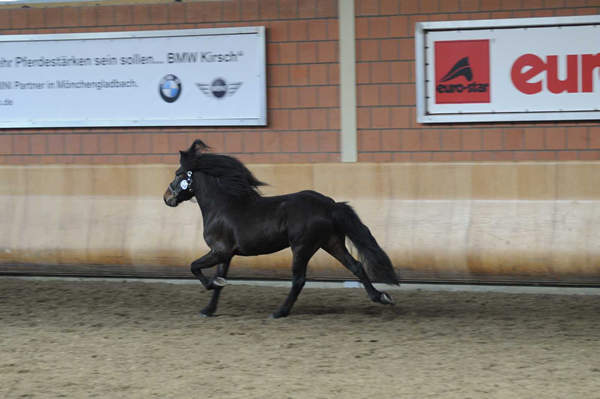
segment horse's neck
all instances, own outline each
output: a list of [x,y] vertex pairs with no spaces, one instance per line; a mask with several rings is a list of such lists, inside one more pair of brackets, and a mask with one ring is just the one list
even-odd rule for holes
[[205,197],[207,196],[199,195],[195,195],[198,204],[201,210],[204,219],[206,219],[217,209],[214,199],[208,198]]
[[[216,214],[221,212],[225,206],[230,203],[231,199],[224,195],[219,195],[214,193],[207,190],[204,190],[197,194],[195,196],[202,213],[204,219],[207,219]],[[207,194],[208,191],[211,194]]]
[[243,208],[251,202],[257,199],[251,197],[245,198],[240,198],[229,195],[218,188],[214,187],[211,183],[203,179],[197,182],[198,186],[194,187],[195,195],[197,201],[201,209],[204,219],[208,219],[211,215],[215,215],[224,212],[228,212],[234,208]]
[[237,198],[223,194],[218,195],[207,195],[209,196],[196,195],[196,198],[204,219],[206,221],[210,220],[215,217],[225,214],[237,213],[244,210],[247,210],[249,206],[255,204],[259,197],[255,198],[250,197],[248,198]]
[[194,194],[198,204],[200,206],[202,213],[205,218],[215,209],[218,204],[218,196],[214,196],[214,189],[207,183],[205,175],[199,174],[194,186]]

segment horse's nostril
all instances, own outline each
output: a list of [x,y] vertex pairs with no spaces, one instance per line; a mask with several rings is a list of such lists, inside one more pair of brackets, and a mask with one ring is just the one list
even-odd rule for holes
[[177,206],[177,202],[172,199],[165,199],[165,204],[171,207],[173,207]]
[[165,204],[171,207],[173,207],[177,205],[176,200],[172,194],[171,194],[168,189],[164,194],[163,197]]

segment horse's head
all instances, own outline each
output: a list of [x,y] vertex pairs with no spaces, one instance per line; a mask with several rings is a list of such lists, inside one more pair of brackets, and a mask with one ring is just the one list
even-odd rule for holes
[[192,177],[193,173],[190,171],[184,171],[179,168],[176,173],[175,178],[168,186],[163,196],[164,201],[168,206],[175,207],[182,202],[191,199],[194,195],[192,188]]
[[175,178],[168,186],[163,196],[164,201],[168,206],[175,207],[180,203],[194,197],[194,193],[192,187],[192,179],[193,173],[190,169],[189,164],[189,160],[193,158],[203,151],[205,151],[210,148],[205,143],[197,139],[187,151],[180,151],[180,166],[175,173]]

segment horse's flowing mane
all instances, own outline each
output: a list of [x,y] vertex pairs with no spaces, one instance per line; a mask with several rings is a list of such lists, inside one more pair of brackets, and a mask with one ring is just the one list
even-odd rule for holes
[[226,195],[238,198],[244,198],[261,196],[257,187],[267,185],[257,179],[238,159],[229,156],[218,154],[206,153],[210,148],[201,140],[196,140],[188,150],[180,152],[181,156],[180,162],[183,170],[200,172],[207,176],[216,189]]

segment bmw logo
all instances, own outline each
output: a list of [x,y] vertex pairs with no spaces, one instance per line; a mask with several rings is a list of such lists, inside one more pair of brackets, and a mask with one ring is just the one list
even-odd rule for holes
[[168,74],[162,78],[159,84],[159,91],[160,95],[165,102],[171,103],[176,101],[180,95],[182,91],[182,85],[180,79],[176,76],[172,74]]

